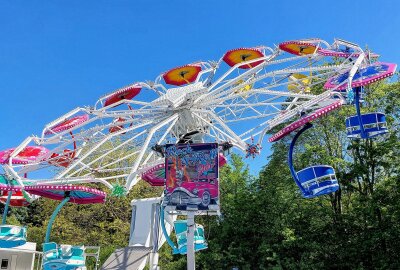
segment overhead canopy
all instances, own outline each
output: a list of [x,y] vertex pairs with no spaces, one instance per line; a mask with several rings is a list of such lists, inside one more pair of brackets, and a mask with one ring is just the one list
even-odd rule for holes
[[[228,65],[232,67],[239,63],[246,62],[255,59],[261,58],[265,56],[260,50],[252,48],[237,48],[239,49],[234,49],[227,52],[224,54],[223,59]],[[246,69],[254,67],[265,61],[263,60],[259,60],[261,61],[256,61],[252,63],[239,66],[239,68],[244,69]]]
[[175,68],[168,71],[163,74],[163,78],[165,82],[166,83],[172,85],[179,86],[187,84],[194,82],[197,78],[198,75],[202,69],[200,65],[192,64],[188,64],[190,65],[187,65]]
[[298,41],[294,40],[292,41],[287,41],[279,44],[280,49],[289,53],[301,56],[302,55],[314,54],[316,52],[317,48],[314,44],[303,41]]
[[32,194],[56,200],[62,201],[66,197],[70,197],[70,202],[81,204],[105,203],[106,194],[105,192],[92,188],[83,186],[69,185],[37,185],[35,186],[29,186],[25,187],[26,191]]
[[[393,75],[396,69],[397,65],[392,63],[387,63],[377,62],[364,67],[359,69],[354,76],[352,80],[351,88],[357,87],[364,86],[391,76]],[[336,88],[336,90],[346,90],[347,86],[347,80],[349,76],[349,71],[338,75],[331,78],[325,83],[324,88],[328,89],[332,89]]]
[[69,129],[85,122],[89,119],[89,115],[85,114],[82,115],[73,117],[74,118],[67,119],[61,123],[56,125],[57,126],[52,127],[44,133],[46,134],[46,135],[54,133],[58,133]]
[[111,105],[125,99],[129,100],[132,99],[139,94],[142,88],[139,84],[133,84],[121,89],[120,89],[109,95],[106,99],[104,103],[104,107]]
[[287,126],[272,136],[268,141],[270,142],[274,142],[279,140],[291,133],[293,131],[299,128],[312,121],[322,117],[324,116],[331,111],[336,109],[340,107],[342,105],[342,101],[341,100],[333,103],[327,106],[317,110],[311,113],[304,117],[303,117]]
[[[27,164],[33,162],[34,162],[49,152],[49,150],[42,146],[26,146],[23,150],[18,153],[12,160],[12,164]],[[11,148],[3,151],[0,151],[0,164],[4,164],[8,163],[11,155],[14,152],[15,148]]]

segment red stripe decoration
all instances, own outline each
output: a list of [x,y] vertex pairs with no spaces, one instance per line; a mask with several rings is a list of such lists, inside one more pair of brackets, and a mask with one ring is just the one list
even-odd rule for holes
[[[23,150],[18,153],[12,160],[12,164],[16,165],[21,164],[26,164],[34,162],[49,152],[49,150],[42,146],[26,146]],[[14,151],[15,149],[16,148],[12,148],[2,151],[0,151],[0,164],[7,164],[9,161],[10,157]]]
[[[27,206],[30,204],[25,198],[23,195],[22,191],[14,191],[12,194],[10,202],[10,206],[15,207],[22,207]],[[0,202],[4,204],[6,204],[6,203],[8,196],[8,191],[4,191],[2,195],[0,197]]]

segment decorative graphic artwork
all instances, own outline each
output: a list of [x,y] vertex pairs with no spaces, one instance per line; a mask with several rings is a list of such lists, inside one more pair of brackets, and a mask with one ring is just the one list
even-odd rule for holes
[[218,144],[214,143],[206,144],[188,144],[166,145],[165,158],[166,182],[164,204],[166,206],[172,206],[178,210],[185,210],[189,209],[211,211],[218,211],[219,205],[218,164],[219,160],[218,149]]

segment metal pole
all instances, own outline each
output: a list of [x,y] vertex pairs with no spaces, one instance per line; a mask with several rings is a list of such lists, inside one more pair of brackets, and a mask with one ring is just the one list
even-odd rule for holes
[[160,214],[160,206],[157,202],[155,205],[154,203],[154,216],[153,233],[153,252],[156,253],[157,253],[159,248],[158,249],[159,243],[158,244],[159,238],[159,232]]
[[364,126],[363,126],[361,110],[360,105],[360,93],[362,90],[362,88],[361,87],[357,87],[354,89],[355,93],[355,105],[358,118],[359,122],[360,130],[360,137],[364,139],[367,138],[367,134],[365,132]]
[[187,220],[188,231],[187,232],[187,269],[190,270],[195,270],[195,257],[194,242],[194,238],[195,222],[194,224],[195,211],[188,211]]
[[57,206],[50,219],[47,228],[45,240],[45,243],[48,243],[50,239],[50,236],[52,225],[57,215],[61,209],[70,199],[70,197],[65,197],[61,203]]
[[133,235],[135,230],[136,218],[136,213],[137,207],[138,206],[134,205],[132,207],[132,212],[131,223],[130,232],[129,245],[133,244],[132,243]]
[[150,258],[150,269],[153,270],[157,270],[158,266],[158,262],[159,254],[158,256],[159,242],[158,244],[159,238],[159,234],[160,214],[160,205],[159,203],[155,203],[154,205],[153,203],[154,219],[153,217],[154,222],[152,227],[153,231],[152,230],[153,249]]
[[2,221],[2,225],[5,225],[6,224],[6,220],[9,206],[11,200],[12,192],[13,191],[8,191],[8,195],[6,203],[3,214]]

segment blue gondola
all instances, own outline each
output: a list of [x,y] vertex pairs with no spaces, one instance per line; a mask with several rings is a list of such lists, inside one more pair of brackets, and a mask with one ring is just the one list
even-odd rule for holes
[[[178,247],[175,244],[169,236],[167,230],[165,226],[164,214],[164,210],[165,209],[161,208],[160,222],[162,230],[167,242],[171,247],[173,251],[173,254],[182,254],[182,255],[187,253],[187,232],[188,228],[187,224],[187,220],[178,220],[174,222],[174,228],[177,240]],[[194,235],[194,248],[195,252],[208,248],[208,245],[204,235],[204,229],[202,225],[196,224]]]
[[[180,254],[186,254],[187,252],[187,231],[188,229],[187,224],[187,220],[178,220],[174,222],[174,228],[177,240],[178,248]],[[208,245],[205,239],[204,234],[204,229],[202,225],[198,224],[196,224],[194,234],[194,249],[196,252],[208,248]]]
[[347,137],[353,139],[360,139],[358,138],[366,139],[376,137],[388,133],[385,114],[377,112],[369,113],[365,114],[361,114],[360,105],[360,94],[362,90],[360,87],[354,89],[355,95],[355,101],[354,101],[357,113],[356,115],[347,118],[346,121]]
[[85,261],[85,250],[84,246],[59,245],[53,242],[43,243],[43,266],[44,270],[86,270]]
[[[350,138],[371,138],[388,133],[385,114],[381,113],[375,113],[371,113],[352,116],[347,118],[346,121],[347,136]],[[362,127],[360,124],[360,117],[361,119]],[[364,130],[364,135],[362,134]]]
[[312,124],[308,123],[295,135],[292,141],[290,147],[288,157],[288,162],[291,173],[292,176],[301,191],[304,198],[311,198],[335,192],[339,189],[339,185],[335,174],[335,170],[331,166],[325,165],[317,165],[311,166],[297,172],[295,170],[293,164],[293,153],[295,144],[297,140],[303,132],[312,127]]

